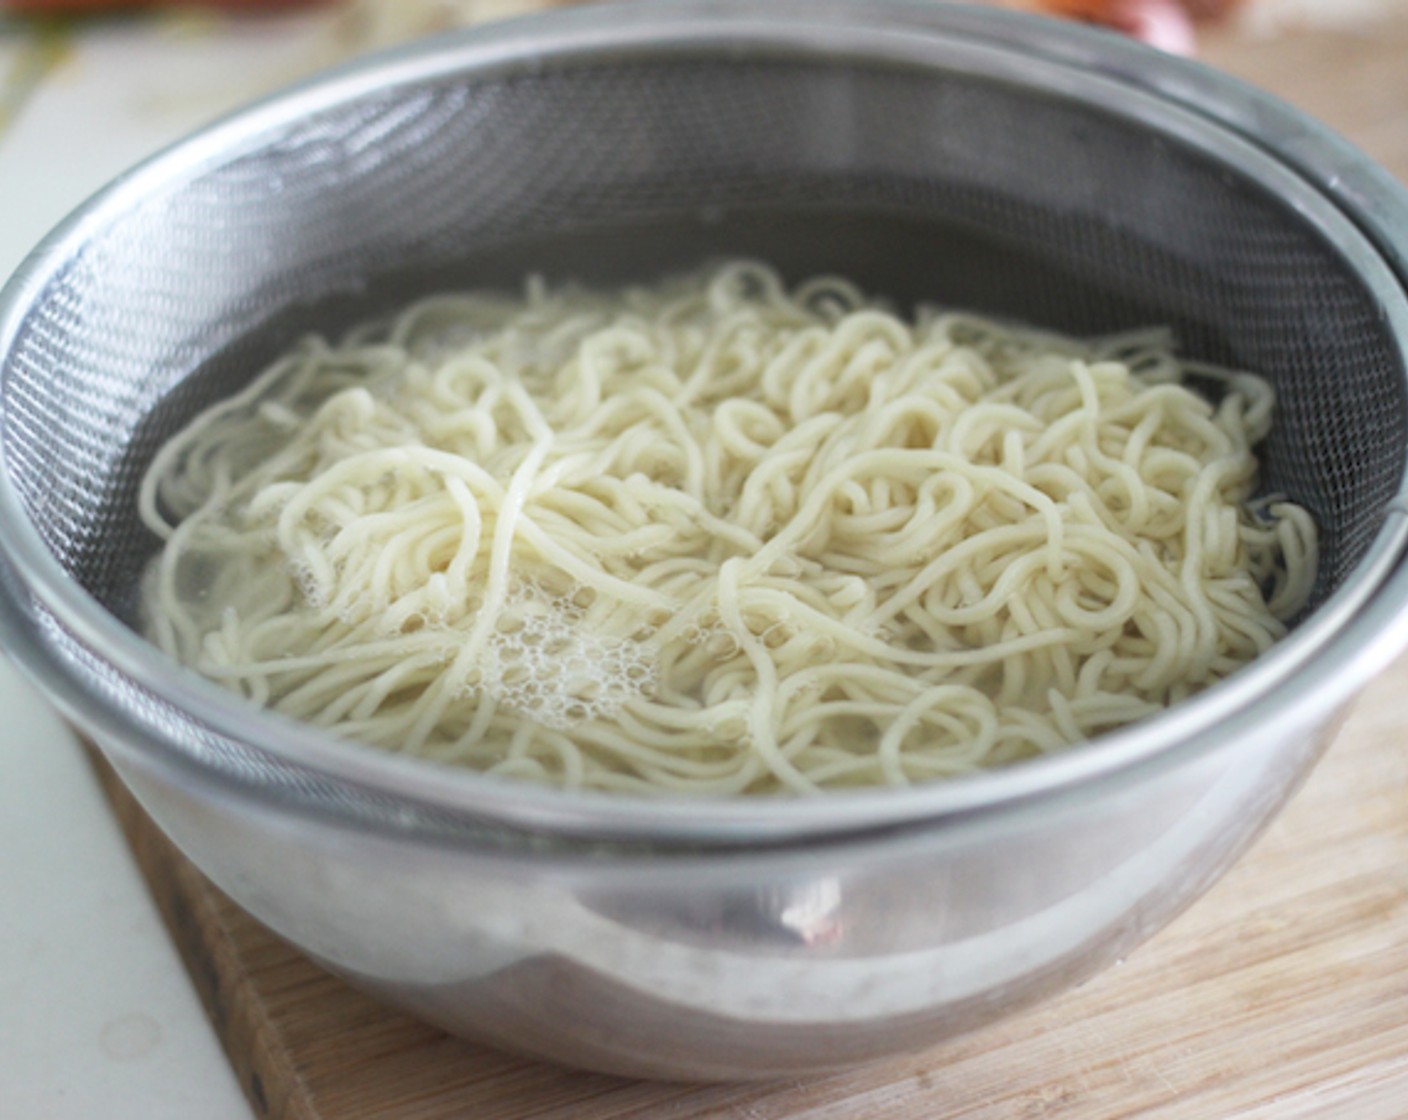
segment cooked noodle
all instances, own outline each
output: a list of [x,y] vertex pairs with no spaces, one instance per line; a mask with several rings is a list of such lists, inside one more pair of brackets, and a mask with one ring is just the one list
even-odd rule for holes
[[[1257,468],[1252,449],[1270,427],[1274,394],[1262,378],[1179,362],[1164,331],[1084,342],[927,307],[907,321],[839,279],[819,278],[789,290],[770,268],[736,261],[688,278],[609,294],[530,282],[523,297],[460,293],[427,299],[336,346],[310,338],[232,398],[202,413],[157,454],[140,493],[143,519],[165,542],[145,585],[149,634],[165,651],[260,704],[374,745],[505,775],[586,788],[733,794],[920,782],[1042,755],[1151,714],[1223,678],[1275,642],[1311,594],[1317,539],[1308,513],[1283,499],[1252,500]],[[1218,388],[1215,405],[1180,383],[1191,375]]]

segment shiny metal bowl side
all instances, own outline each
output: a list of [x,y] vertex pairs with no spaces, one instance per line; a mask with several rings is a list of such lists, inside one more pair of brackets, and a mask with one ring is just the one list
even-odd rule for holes
[[166,831],[211,878],[268,926],[359,988],[459,1035],[536,1057],[618,1074],[680,1080],[756,1079],[800,1076],[926,1046],[979,1027],[1068,988],[1126,955],[1210,886],[1280,809],[1328,739],[1322,728],[1291,738],[1248,740],[1147,781],[1049,804],[839,843],[737,853],[493,852],[297,819],[261,801],[179,783],[126,759],[120,772]]
[[270,800],[236,783],[155,760],[145,742],[128,740],[78,697],[66,711],[94,734],[139,800],[188,857],[253,916],[353,985],[461,1036],[529,1055],[618,1074],[684,1080],[755,1079],[804,1075],[917,1048],[966,1032],[1070,987],[1129,953],[1213,884],[1282,808],[1328,742],[1339,712],[1327,712],[1292,733],[1280,726],[1254,730],[1183,761],[1055,797],[876,834],[738,850],[674,850],[627,844],[469,843],[393,827],[371,828]]

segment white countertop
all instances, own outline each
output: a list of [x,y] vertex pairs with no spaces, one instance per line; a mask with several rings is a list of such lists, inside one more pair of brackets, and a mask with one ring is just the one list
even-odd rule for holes
[[[251,1113],[86,759],[75,739],[9,662],[0,656],[0,1025],[0,1116],[14,1120],[249,1120]],[[0,23],[0,278],[7,277],[29,249],[76,204],[114,175],[227,107],[279,84],[327,58],[325,28],[306,17],[217,23],[212,19],[141,19],[91,24],[56,46],[16,23]]]

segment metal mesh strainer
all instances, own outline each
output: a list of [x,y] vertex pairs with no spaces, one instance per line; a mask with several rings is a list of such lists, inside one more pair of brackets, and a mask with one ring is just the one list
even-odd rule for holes
[[[113,629],[78,624],[95,602],[130,623],[135,579],[153,544],[134,515],[134,489],[155,447],[197,408],[239,384],[302,331],[331,331],[423,292],[455,285],[514,282],[528,269],[605,280],[648,274],[725,252],[763,255],[793,274],[837,270],[902,301],[924,298],[1011,315],[1076,333],[1168,322],[1192,355],[1261,370],[1276,382],[1282,406],[1264,459],[1266,487],[1291,493],[1319,517],[1325,546],[1316,605],[1345,590],[1380,538],[1408,458],[1403,286],[1338,205],[1256,143],[1130,81],[1044,56],[1025,21],[980,23],[933,5],[893,5],[890,31],[867,32],[867,3],[809,5],[812,21],[788,20],[785,4],[589,11],[412,49],[274,100],[172,152],[110,191],[47,247],[10,291],[0,377],[0,444],[16,511],[39,542],[6,578],[31,643],[85,690],[167,751],[287,798],[378,819],[403,813],[400,803],[266,749],[279,724],[260,719],[239,735],[198,684],[155,686]],[[1062,31],[1061,50],[1101,50],[1099,36]],[[61,597],[34,590],[35,555]]]

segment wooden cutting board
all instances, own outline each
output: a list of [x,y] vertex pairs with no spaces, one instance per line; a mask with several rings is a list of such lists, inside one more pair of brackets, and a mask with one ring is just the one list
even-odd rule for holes
[[[173,850],[101,763],[105,783],[148,880],[257,1114],[277,1120],[516,1120],[529,1117],[547,1120],[760,1120],[893,1117],[902,1120],[1113,1120],[1126,1117],[1172,1120],[1401,1120],[1408,1115],[1408,663],[1405,659],[1369,691],[1326,760],[1266,837],[1206,898],[1118,968],[1023,1016],[921,1054],[805,1082],[703,1087],[642,1083],[568,1071],[474,1047],[382,1008],[319,969],[246,916]],[[1346,133],[1403,179],[1408,179],[1408,12],[1369,34],[1305,34],[1257,42],[1226,36],[1206,44],[1206,60],[1280,93]]]

